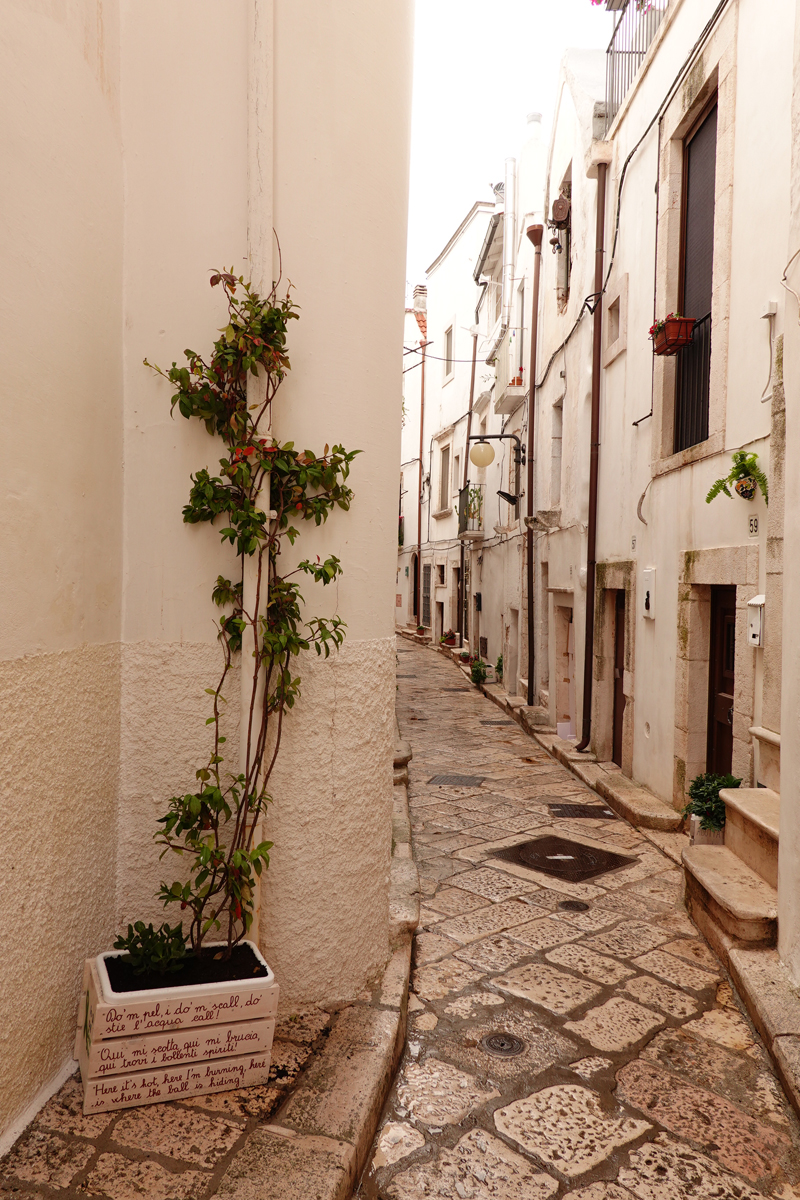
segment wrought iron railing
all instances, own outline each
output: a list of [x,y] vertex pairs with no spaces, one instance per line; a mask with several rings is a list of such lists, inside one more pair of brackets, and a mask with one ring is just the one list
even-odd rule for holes
[[610,126],[639,70],[649,47],[666,12],[669,0],[624,0],[607,52],[606,69],[606,132]]
[[708,439],[709,423],[710,371],[711,357],[711,313],[695,322],[692,332],[692,342],[679,351],[677,366],[674,441],[674,451],[678,452]]
[[483,536],[484,524],[485,494],[485,488],[483,484],[472,485],[468,483],[459,492],[458,517],[458,529],[459,537],[468,538],[478,538]]

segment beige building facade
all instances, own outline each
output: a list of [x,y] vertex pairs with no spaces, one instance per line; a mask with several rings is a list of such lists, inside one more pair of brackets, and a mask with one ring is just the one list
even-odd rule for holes
[[[537,379],[513,379],[504,355],[512,335],[529,340],[530,307],[495,347],[495,376],[475,390],[479,427],[483,402],[492,433],[535,425],[535,615],[533,724],[549,724],[573,758],[577,746],[629,789],[637,788],[665,824],[685,804],[692,779],[705,772],[732,773],[743,782],[729,800],[724,847],[689,847],[684,859],[691,912],[723,957],[734,944],[776,945],[795,982],[800,980],[796,786],[796,595],[783,540],[797,537],[791,397],[797,323],[797,89],[797,5],[788,0],[764,8],[751,0],[663,0],[641,6],[612,6],[615,32],[607,52],[568,52],[562,67],[540,194],[522,205],[544,223]],[[464,629],[470,650],[490,662],[503,652],[506,691],[519,707],[526,692],[529,657],[524,635],[515,642],[509,631],[523,627],[526,604],[524,551],[511,568],[499,560],[488,528],[477,547],[481,600],[480,628]],[[737,453],[757,454],[770,496],[705,498]],[[649,327],[673,313],[695,318],[689,343],[675,354],[655,354]],[[502,256],[462,275],[464,312],[502,278]],[[598,413],[596,541],[592,557],[590,521],[593,405]],[[531,251],[516,229],[512,278],[528,282]],[[428,278],[428,313],[435,307],[436,272]],[[747,891],[759,897],[756,916],[742,902]],[[594,281],[598,253],[602,261],[602,287]],[[441,549],[434,538],[426,552],[435,560]],[[503,637],[478,639],[496,627]],[[506,486],[493,478],[487,492]]]
[[[204,351],[223,323],[219,295],[208,287],[209,270],[231,267],[266,290],[279,269],[273,227],[302,318],[290,328],[291,373],[276,401],[275,436],[321,450],[325,442],[363,450],[352,470],[353,507],[298,540],[297,558],[338,553],[345,570],[334,596],[307,595],[312,612],[338,612],[347,623],[347,641],[330,661],[302,663],[303,697],[287,724],[266,835],[276,843],[261,900],[259,940],[291,1010],[354,998],[387,960],[394,668],[391,610],[394,554],[383,533],[394,522],[400,388],[388,384],[402,323],[409,129],[411,5],[248,3],[44,0],[7,5],[0,47],[3,106],[3,333],[4,491],[2,663],[5,728],[0,814],[6,867],[0,885],[2,1052],[0,1056],[0,1137],[5,1143],[69,1069],[82,961],[106,948],[129,919],[164,920],[155,892],[162,873],[151,834],[169,796],[186,789],[206,748],[207,695],[220,666],[209,593],[216,576],[232,568],[215,530],[182,524],[190,473],[219,457],[206,432],[170,415],[170,387],[142,366],[144,356],[166,367],[188,347]],[[330,319],[357,287],[374,298],[357,322]],[[235,761],[239,705],[230,703],[228,753]]]

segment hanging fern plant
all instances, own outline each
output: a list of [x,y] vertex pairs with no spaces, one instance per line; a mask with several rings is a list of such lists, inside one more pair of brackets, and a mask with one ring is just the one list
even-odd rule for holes
[[733,465],[728,475],[715,481],[705,498],[708,504],[721,493],[732,499],[731,484],[742,498],[752,500],[759,489],[768,505],[768,478],[758,465],[758,454],[739,450],[733,453],[732,458]]

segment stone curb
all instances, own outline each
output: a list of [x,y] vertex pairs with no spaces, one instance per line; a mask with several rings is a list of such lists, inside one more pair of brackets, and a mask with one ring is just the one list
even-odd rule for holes
[[[216,1194],[237,1200],[349,1200],[362,1174],[392,1082],[400,1061],[405,1041],[413,933],[419,921],[419,876],[411,854],[411,836],[406,783],[396,783],[393,792],[392,847],[389,918],[392,955],[373,997],[340,1010],[326,1044],[301,1075],[294,1090],[268,1124],[257,1127],[224,1176]],[[407,768],[412,748],[396,737],[395,767]]]
[[[642,831],[655,830],[665,833],[678,833],[683,825],[683,817],[644,787],[635,783],[616,769],[610,771],[591,754],[578,753],[572,743],[558,737],[547,723],[547,716],[543,708],[523,704],[520,698],[508,696],[495,685],[487,684],[481,685],[481,691],[521,726],[537,743],[584,783],[600,795],[616,812]],[[673,847],[668,851],[658,842],[675,862],[684,844]]]

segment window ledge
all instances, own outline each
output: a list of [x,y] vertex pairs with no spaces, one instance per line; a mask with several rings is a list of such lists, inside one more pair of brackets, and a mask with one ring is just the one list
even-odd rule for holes
[[718,431],[702,442],[656,461],[652,463],[652,477],[660,476],[718,454],[724,450],[724,435],[722,431]]
[[454,511],[452,506],[438,511],[431,514],[433,519],[437,520],[445,518],[452,515]]

